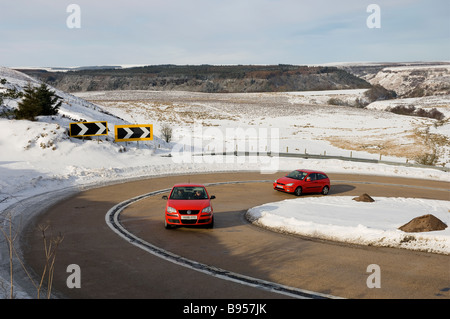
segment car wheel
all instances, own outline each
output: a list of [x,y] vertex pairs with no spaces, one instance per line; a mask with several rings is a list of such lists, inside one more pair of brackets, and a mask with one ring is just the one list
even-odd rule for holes
[[214,226],[214,217],[212,217],[212,219],[211,224],[210,222],[207,226],[207,228],[212,229]]
[[300,186],[296,188],[294,192],[295,195],[297,196],[301,196],[302,194],[302,189]]
[[323,195],[327,195],[329,192],[329,187],[327,186],[325,186],[322,190],[321,194]]
[[164,221],[164,225],[165,229],[171,229],[175,226],[173,226],[167,223],[166,218]]

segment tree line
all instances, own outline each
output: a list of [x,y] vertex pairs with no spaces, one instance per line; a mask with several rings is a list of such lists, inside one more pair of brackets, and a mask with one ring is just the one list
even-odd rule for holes
[[154,65],[131,68],[92,69],[63,72],[51,72],[44,70],[19,70],[52,86],[67,92],[105,90],[182,90],[213,93],[269,92],[286,91],[294,91],[363,88],[372,87],[368,82],[336,67],[306,66],[281,64],[277,65],[233,65],[229,66],[211,65]]

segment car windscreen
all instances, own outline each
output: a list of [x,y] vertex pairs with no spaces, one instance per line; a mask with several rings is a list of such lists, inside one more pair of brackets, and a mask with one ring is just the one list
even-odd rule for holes
[[192,187],[183,186],[179,187],[174,187],[171,193],[170,198],[170,199],[189,200],[195,200],[208,199],[208,196],[205,189],[202,187]]
[[295,179],[302,180],[306,177],[307,173],[302,171],[298,171],[296,170],[291,172],[287,175],[286,175],[287,177]]

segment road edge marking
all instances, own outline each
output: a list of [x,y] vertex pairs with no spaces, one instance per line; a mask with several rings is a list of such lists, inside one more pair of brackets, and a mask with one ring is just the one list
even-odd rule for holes
[[[123,227],[119,220],[119,216],[122,211],[131,204],[149,197],[164,193],[170,191],[170,188],[155,191],[125,200],[109,209],[105,216],[105,220],[108,226],[121,237],[133,245],[158,257],[181,266],[225,280],[276,293],[299,299],[343,299],[343,298],[327,294],[319,293],[284,285],[244,275],[229,271],[216,267],[200,263],[195,261],[175,254],[147,242],[131,233]],[[235,182],[223,182],[204,184],[210,186],[224,184],[263,182],[269,181],[237,181]]]

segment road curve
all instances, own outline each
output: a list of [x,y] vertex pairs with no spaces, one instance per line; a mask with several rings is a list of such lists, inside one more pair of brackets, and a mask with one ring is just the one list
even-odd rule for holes
[[[280,234],[258,228],[246,222],[243,216],[248,208],[270,202],[293,198],[291,195],[273,191],[269,182],[212,185],[208,187],[209,192],[217,196],[213,203],[216,215],[216,228],[210,229],[181,228],[171,231],[164,229],[162,215],[165,202],[158,196],[152,196],[133,203],[120,213],[120,222],[129,232],[155,246],[188,259],[246,276],[294,288],[347,298],[449,298],[450,282],[450,260],[448,256],[397,249],[349,245]],[[62,233],[65,238],[58,251],[54,282],[54,288],[64,296],[70,298],[285,298],[284,295],[226,280],[186,268],[157,257],[131,244],[113,232],[105,222],[105,214],[115,205],[125,200],[154,191],[169,188],[175,183],[182,182],[211,183],[237,181],[261,181],[272,180],[283,174],[268,175],[248,172],[244,173],[220,173],[162,177],[109,186],[82,192],[57,204],[28,225],[25,235],[24,255],[27,263],[35,269],[41,269],[43,262],[42,240],[34,228],[41,223],[49,224],[53,233]],[[332,185],[330,196],[369,194],[373,196],[413,197],[448,200],[449,183],[445,182],[357,175],[330,174]],[[67,267],[72,263],[81,267],[81,289],[70,289],[66,287]],[[381,288],[367,288],[366,281],[369,275],[366,267],[371,264],[378,264],[381,270]]]

